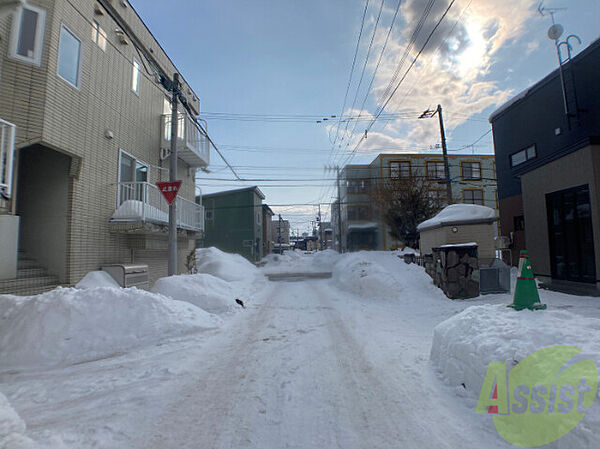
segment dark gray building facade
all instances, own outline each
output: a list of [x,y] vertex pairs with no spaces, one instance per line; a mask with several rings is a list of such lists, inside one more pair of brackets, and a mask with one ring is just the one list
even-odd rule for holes
[[513,262],[517,263],[519,250],[528,249],[536,275],[552,288],[577,293],[600,294],[600,39],[562,65],[562,77],[558,69],[510,101],[490,116],[493,130],[498,187],[498,195],[502,236],[510,236]]

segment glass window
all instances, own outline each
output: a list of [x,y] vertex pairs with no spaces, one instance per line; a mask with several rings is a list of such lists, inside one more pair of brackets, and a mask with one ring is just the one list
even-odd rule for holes
[[409,161],[399,161],[395,162],[390,162],[390,178],[395,179],[405,179],[410,178],[411,174],[411,166]]
[[106,51],[106,46],[107,42],[105,30],[100,26],[98,22],[94,20],[92,24],[92,40],[104,51]]
[[81,41],[63,25],[61,31],[59,47],[58,68],[58,75],[76,87],[79,87],[79,78]]
[[132,77],[131,88],[134,93],[139,94],[140,69],[140,63],[136,60],[134,58],[132,65]]
[[536,157],[537,156],[535,144],[531,146],[514,154],[510,156],[511,165],[512,167],[516,166]]
[[442,161],[428,161],[426,163],[427,179],[445,179],[445,175],[444,164]]
[[463,190],[463,202],[467,204],[474,204],[483,205],[484,203],[483,190],[479,189],[469,189],[467,190]]
[[209,220],[207,221],[213,220],[214,214],[213,210],[206,210],[205,213],[205,220]]
[[481,180],[481,166],[480,162],[462,162],[461,167],[462,165],[462,176],[464,180]]
[[428,196],[431,203],[435,206],[439,206],[443,205],[447,203],[447,197],[446,192],[445,190],[435,189],[436,190],[432,190],[428,191]]
[[45,10],[28,5],[20,8],[14,16],[12,33],[11,38],[11,55],[15,58],[38,65],[41,63],[41,58],[44,28],[45,24]]

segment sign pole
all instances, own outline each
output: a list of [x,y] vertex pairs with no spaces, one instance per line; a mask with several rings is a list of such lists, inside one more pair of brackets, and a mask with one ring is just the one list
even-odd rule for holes
[[[178,128],[178,109],[179,77],[178,73],[174,73],[171,93],[172,95],[171,108],[172,106],[171,123],[170,158],[169,171],[169,181],[173,182],[177,180],[177,165],[178,159],[177,150]],[[168,247],[168,276],[177,275],[177,219],[176,200],[169,205],[169,224]]]

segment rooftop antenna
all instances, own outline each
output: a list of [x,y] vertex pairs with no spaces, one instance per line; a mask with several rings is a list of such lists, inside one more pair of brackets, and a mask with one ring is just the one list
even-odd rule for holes
[[[569,127],[571,124],[571,118],[577,119],[578,109],[573,70],[572,66],[568,72],[564,69],[564,65],[571,60],[573,48],[570,41],[574,40],[581,44],[581,40],[577,35],[573,34],[568,35],[564,40],[560,40],[564,33],[564,27],[555,21],[555,14],[560,11],[564,11],[568,8],[546,8],[542,0],[538,7],[539,14],[543,17],[550,15],[552,23],[547,32],[548,38],[554,41],[557,54],[563,99],[564,107],[564,111],[569,121]],[[561,49],[566,48],[567,53],[564,59]]]

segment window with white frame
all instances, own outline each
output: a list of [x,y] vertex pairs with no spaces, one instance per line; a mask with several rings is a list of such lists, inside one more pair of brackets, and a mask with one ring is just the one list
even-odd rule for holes
[[406,179],[410,178],[411,174],[411,165],[409,161],[395,161],[390,163],[390,178],[395,179]]
[[481,173],[481,162],[461,162],[462,172],[462,176],[463,180],[482,180]]
[[444,163],[441,161],[427,161],[426,164],[427,179],[445,179],[445,174]]
[[13,18],[13,22],[10,46],[10,53],[13,58],[40,66],[43,44],[43,37],[45,26],[45,22],[46,10],[30,5],[19,7]]
[[135,94],[139,95],[140,73],[140,64],[138,60],[134,58],[132,64],[132,72],[131,89]]
[[74,86],[79,88],[80,76],[81,48],[81,40],[64,25],[61,26],[59,49],[58,62],[58,73],[60,77]]
[[106,51],[107,41],[107,36],[105,31],[95,19],[92,24],[92,40],[104,51]]
[[512,154],[510,157],[511,166],[513,167],[521,164],[536,157],[536,149],[535,144],[529,147]]
[[144,184],[148,182],[149,178],[149,169],[148,165],[122,150],[121,149],[119,156],[119,199],[120,204],[128,200],[135,200],[142,201],[145,188]]

